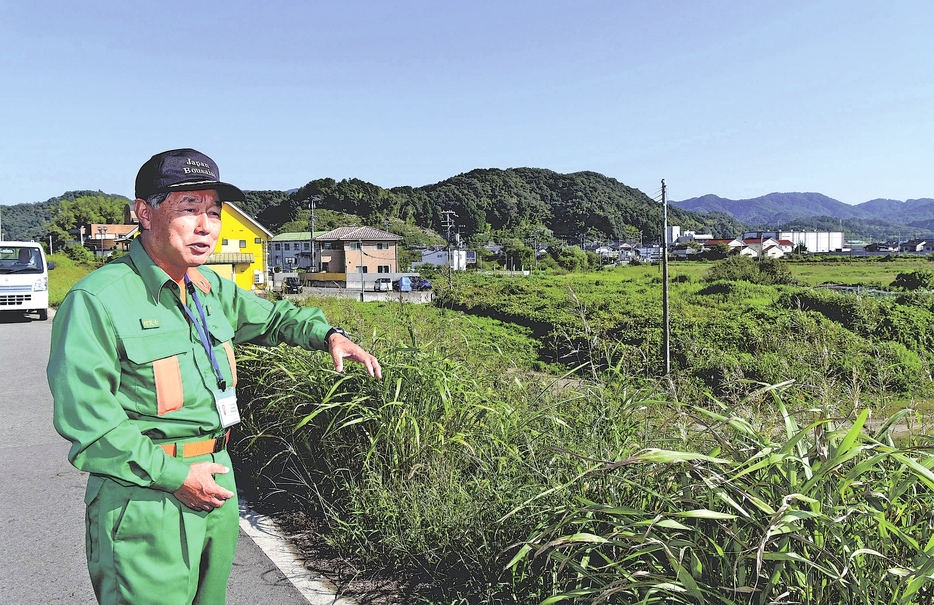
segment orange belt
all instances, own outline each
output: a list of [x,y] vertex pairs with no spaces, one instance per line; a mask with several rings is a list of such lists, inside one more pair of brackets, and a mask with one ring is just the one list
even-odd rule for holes
[[230,431],[228,428],[223,438],[211,439],[202,441],[181,443],[171,443],[161,444],[160,447],[170,456],[177,457],[179,445],[183,449],[180,457],[185,458],[199,456],[212,453],[216,453],[224,450],[229,439]]

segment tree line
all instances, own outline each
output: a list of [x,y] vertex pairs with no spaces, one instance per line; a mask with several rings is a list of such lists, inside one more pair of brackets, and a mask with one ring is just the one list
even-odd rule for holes
[[[248,191],[241,208],[273,232],[309,230],[312,201],[315,207],[315,230],[351,223],[371,226],[400,234],[418,245],[438,241],[430,232],[444,234],[474,247],[511,239],[525,242],[581,244],[608,240],[661,241],[664,215],[660,203],[639,190],[595,172],[559,173],[546,169],[518,168],[510,169],[477,169],[434,184],[418,187],[405,186],[386,189],[359,179],[317,179],[294,191]],[[86,223],[121,223],[128,198],[96,191],[75,191],[39,204],[22,204],[3,208],[3,227],[6,237],[45,240],[51,235],[55,246],[69,242],[69,232]],[[733,237],[746,226],[724,213],[699,214],[673,207],[669,208],[669,223],[681,226],[683,230],[712,233],[716,237]]]

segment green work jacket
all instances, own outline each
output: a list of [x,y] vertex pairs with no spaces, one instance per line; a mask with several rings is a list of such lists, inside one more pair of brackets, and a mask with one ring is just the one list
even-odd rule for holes
[[[66,296],[54,317],[50,357],[47,372],[54,403],[54,426],[61,435],[72,442],[68,459],[80,470],[113,478],[122,483],[175,492],[188,476],[189,464],[166,453],[159,443],[217,437],[223,433],[213,394],[218,382],[209,357],[197,331],[183,308],[181,288],[152,260],[138,239],[131,244],[129,254],[100,268],[78,282]],[[330,327],[320,309],[299,308],[284,300],[273,304],[202,267],[188,272],[206,314],[211,342],[221,373],[228,386],[236,384],[236,368],[232,344],[248,342],[265,345],[284,343],[309,349],[327,350],[325,337]],[[201,318],[191,296],[183,296],[196,318]]]

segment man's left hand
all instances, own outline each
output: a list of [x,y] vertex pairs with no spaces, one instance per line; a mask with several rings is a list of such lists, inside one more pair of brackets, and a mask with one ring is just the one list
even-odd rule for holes
[[343,360],[346,359],[362,363],[366,368],[369,375],[378,378],[382,379],[381,368],[376,358],[354,342],[340,334],[334,332],[328,340],[329,350],[333,360],[335,370],[338,372],[343,372]]

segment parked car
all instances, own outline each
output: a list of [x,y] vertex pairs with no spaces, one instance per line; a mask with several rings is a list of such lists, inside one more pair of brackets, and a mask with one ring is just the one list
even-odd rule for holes
[[394,290],[401,292],[409,292],[412,290],[411,283],[411,279],[407,276],[403,276],[397,280],[393,282],[393,286]]
[[431,290],[432,288],[432,284],[429,280],[419,276],[404,276],[392,283],[394,289],[403,292]]
[[393,284],[391,278],[384,277],[382,278],[376,278],[374,285],[374,291],[393,291]]
[[432,290],[432,285],[431,281],[425,278],[420,277],[416,276],[416,277],[411,278],[411,285],[413,290],[419,291]]
[[286,277],[283,287],[283,291],[287,294],[295,294],[302,293],[302,287],[300,282],[297,277]]

